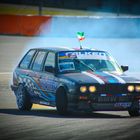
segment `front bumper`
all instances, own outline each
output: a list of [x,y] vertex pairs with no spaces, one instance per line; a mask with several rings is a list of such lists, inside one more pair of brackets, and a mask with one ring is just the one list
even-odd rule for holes
[[[138,101],[140,100],[140,92],[137,92],[135,89],[133,92],[129,92],[128,90],[128,86],[130,85],[134,85],[135,87],[140,84],[103,84],[105,85],[94,84],[95,88],[96,86],[96,91],[92,93],[91,91],[90,93],[89,87],[92,85],[84,85],[87,87],[87,91],[84,93],[81,92],[79,87],[77,90],[77,93],[74,94],[76,95],[75,98],[77,95],[77,108],[81,110],[85,110],[89,109],[97,111],[103,111],[124,110],[128,110],[131,108],[135,108],[139,107]],[[78,86],[81,87],[81,86],[82,85]],[[84,86],[83,84],[82,86]]]
[[137,107],[135,108],[139,107],[137,106],[134,107],[133,103],[131,102],[123,102],[109,103],[90,103],[90,104],[87,102],[80,102],[77,104],[77,108],[78,110],[89,111],[87,110],[94,111],[118,111],[129,110],[130,108],[134,108]]
[[102,94],[99,94],[97,95],[91,96],[87,96],[87,99],[82,98],[78,100],[77,105],[77,109],[79,110],[83,110],[87,111],[85,110],[100,111],[114,111],[129,110],[135,108],[140,108],[140,101],[139,103],[140,99],[140,96],[139,96],[136,94],[131,95],[127,94],[119,94],[119,97],[117,94],[110,96],[105,96],[105,93],[103,97]]

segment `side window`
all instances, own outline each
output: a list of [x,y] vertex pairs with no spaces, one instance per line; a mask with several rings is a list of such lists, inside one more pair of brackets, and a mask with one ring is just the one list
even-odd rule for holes
[[50,66],[55,67],[55,53],[49,52],[47,56],[47,58],[45,62],[45,66]]
[[22,61],[21,61],[19,66],[20,68],[24,68],[27,69],[30,63],[30,61],[31,61],[33,56],[35,52],[35,50],[30,50],[25,56]]
[[46,52],[42,51],[40,51],[37,55],[37,57],[36,57],[34,62],[33,65],[32,69],[36,71],[40,71],[41,69],[41,65],[42,67],[43,60],[45,56]]

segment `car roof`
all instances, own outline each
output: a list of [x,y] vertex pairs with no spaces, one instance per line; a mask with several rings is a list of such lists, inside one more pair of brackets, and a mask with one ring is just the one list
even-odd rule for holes
[[31,49],[39,50],[43,50],[56,52],[67,51],[85,51],[89,50],[94,51],[102,51],[103,53],[103,50],[90,49],[84,48],[83,49],[75,48],[61,47],[48,47],[44,48],[33,48]]

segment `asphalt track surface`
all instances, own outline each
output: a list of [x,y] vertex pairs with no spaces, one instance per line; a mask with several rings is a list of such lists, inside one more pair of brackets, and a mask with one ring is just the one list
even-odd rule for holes
[[[22,112],[18,111],[16,105],[15,101],[15,97],[9,87],[12,77],[10,72],[11,72],[12,67],[17,60],[20,54],[21,55],[24,48],[18,46],[24,46],[26,43],[24,38],[19,38],[11,37],[4,41],[1,37],[0,48],[0,106],[0,140],[8,139],[15,140],[30,140],[32,139],[37,140],[41,139],[48,140],[126,140],[140,140],[140,117],[130,118],[127,111],[115,112],[95,112],[91,115],[87,115],[83,113],[73,113],[65,117],[57,114],[55,108],[45,108],[39,107],[35,105],[30,112]],[[7,57],[4,56],[7,55]]]

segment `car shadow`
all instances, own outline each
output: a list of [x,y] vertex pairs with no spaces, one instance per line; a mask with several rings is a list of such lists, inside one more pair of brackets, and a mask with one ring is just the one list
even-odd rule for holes
[[79,118],[77,119],[82,118],[89,118],[104,119],[102,118],[110,119],[115,118],[113,119],[126,118],[130,118],[128,114],[128,116],[123,116],[115,114],[110,114],[98,112],[95,112],[91,114],[89,114],[81,112],[72,112],[64,116],[65,115],[59,115],[56,110],[52,109],[54,110],[48,109],[34,109],[30,111],[20,111],[17,109],[0,109],[0,113],[12,115],[25,116],[36,116],[43,117],[58,118],[76,118],[74,119]]

